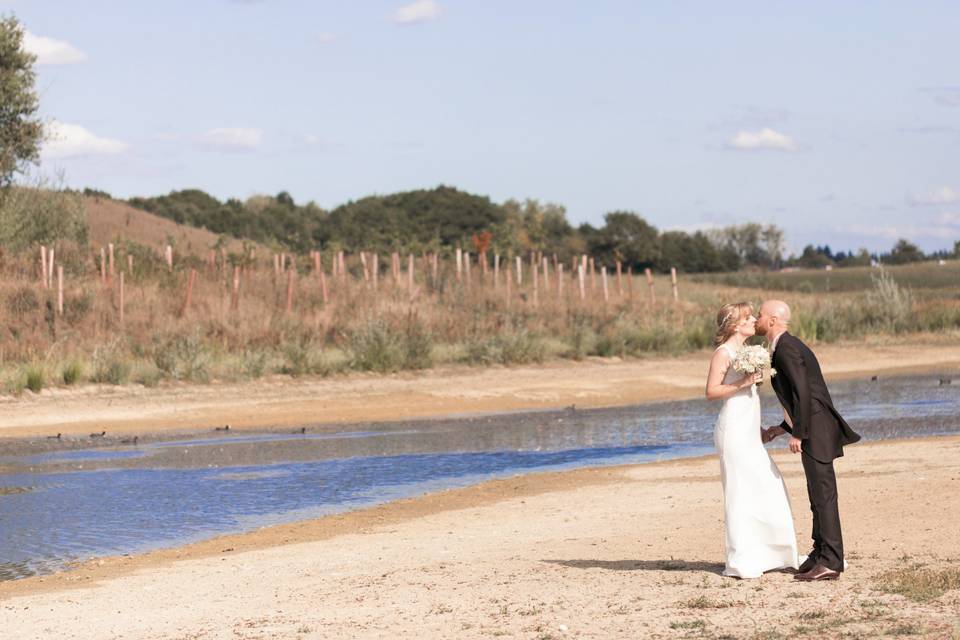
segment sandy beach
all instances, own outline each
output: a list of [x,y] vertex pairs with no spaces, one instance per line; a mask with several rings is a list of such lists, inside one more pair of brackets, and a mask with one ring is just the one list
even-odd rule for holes
[[[955,533],[960,527],[960,435],[857,444],[837,463],[844,534],[850,567],[837,583],[797,584],[788,573],[770,573],[757,580],[740,581],[722,577],[723,549],[722,498],[716,457],[518,476],[315,520],[272,527],[136,556],[95,559],[58,574],[0,583],[0,627],[5,638],[490,638],[755,638],[904,636],[960,639],[960,562]],[[321,405],[323,422],[355,421],[367,402],[366,420],[563,405],[612,405],[699,395],[705,363],[703,353],[675,359],[585,363],[493,371],[464,370],[387,377],[258,384],[258,392],[229,397],[230,387],[146,390],[87,390],[30,398],[5,404],[4,436],[28,436],[55,431],[85,433],[94,423],[119,432],[198,428],[229,421],[240,428],[310,422]],[[929,344],[828,346],[817,349],[828,378],[913,371],[957,375],[960,347],[933,340]],[[788,481],[800,549],[808,548],[810,520],[800,459],[781,449],[773,455]],[[294,407],[269,397],[273,384]]]
[[[670,462],[515,477],[315,521],[286,525],[136,557],[95,560],[71,572],[0,585],[0,624],[8,638],[286,638],[505,637],[528,638],[709,638],[876,637],[888,634],[950,639],[960,635],[960,561],[954,533],[960,525],[960,436],[856,445],[838,464],[843,525],[850,567],[836,583],[797,584],[788,573],[770,573],[757,580],[740,581],[720,576],[723,557],[722,509],[717,460],[712,457]],[[953,580],[953,590],[924,601],[890,593],[890,572],[900,569],[908,581],[932,569]],[[799,459],[785,451],[774,455],[789,485],[799,540],[806,544],[810,526]]]

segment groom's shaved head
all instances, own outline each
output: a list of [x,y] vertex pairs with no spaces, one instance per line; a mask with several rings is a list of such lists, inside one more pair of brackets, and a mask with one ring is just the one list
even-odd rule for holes
[[784,325],[789,324],[791,317],[791,312],[787,303],[781,300],[766,300],[761,307],[761,313],[768,316],[775,317]]

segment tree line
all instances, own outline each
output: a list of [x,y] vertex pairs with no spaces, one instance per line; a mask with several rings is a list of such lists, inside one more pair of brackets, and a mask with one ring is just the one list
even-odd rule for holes
[[[501,203],[448,186],[366,197],[326,210],[312,202],[297,204],[289,193],[223,201],[195,188],[157,197],[128,199],[131,205],[182,224],[205,228],[212,232],[302,252],[328,248],[350,251],[413,252],[452,250],[457,247],[474,252],[484,250],[507,256],[541,252],[565,261],[581,253],[593,256],[599,264],[612,267],[619,261],[624,268],[668,271],[672,266],[686,272],[730,271],[749,265],[777,268],[783,248],[783,231],[774,225],[744,224],[707,231],[660,231],[635,212],[616,211],[605,214],[603,226],[570,224],[563,206],[530,199],[523,201],[511,200]],[[88,189],[88,195],[107,195]]]

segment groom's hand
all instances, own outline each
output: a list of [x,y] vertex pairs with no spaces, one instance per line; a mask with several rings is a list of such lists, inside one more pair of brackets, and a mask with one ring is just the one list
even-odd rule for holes
[[802,453],[802,442],[799,438],[791,437],[789,444],[789,448],[791,452],[796,453]]

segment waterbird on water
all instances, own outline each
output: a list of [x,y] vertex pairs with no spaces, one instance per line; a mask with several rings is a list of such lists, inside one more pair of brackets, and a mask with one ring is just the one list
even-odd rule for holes
[[104,437],[106,432],[105,433],[105,430],[98,433],[91,433],[89,437],[92,438],[102,438]]
[[49,436],[47,436],[47,439],[55,439],[59,440],[62,439],[62,433],[59,433],[54,436],[53,435]]
[[230,429],[230,425],[228,424],[221,427],[217,427],[216,426],[215,431],[229,431]]
[[871,381],[877,381],[879,380],[879,376],[875,375],[871,377]]
[[297,433],[304,434],[306,433],[306,427],[301,427],[301,428],[294,430],[293,433]]
[[940,378],[938,383],[942,386],[943,385],[948,385],[952,383],[952,379],[950,378]]
[[134,436],[133,438],[126,438],[121,440],[120,443],[123,444],[137,444],[138,440],[138,436]]

